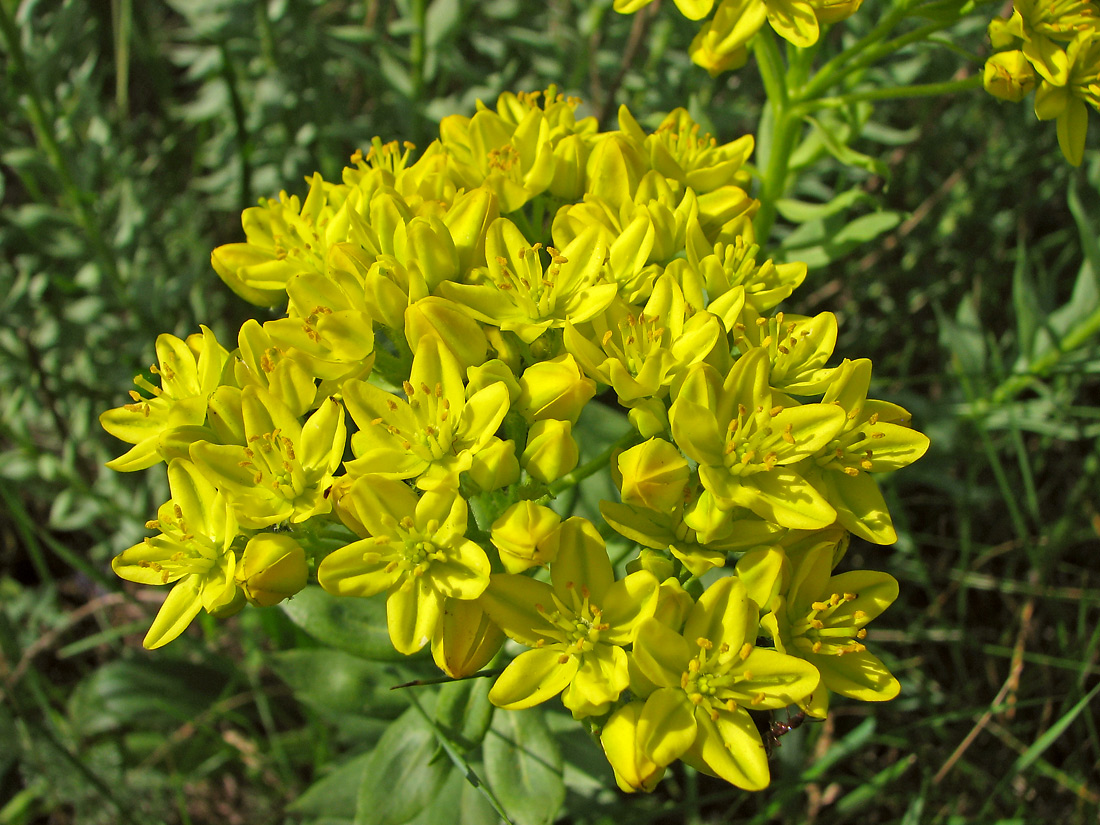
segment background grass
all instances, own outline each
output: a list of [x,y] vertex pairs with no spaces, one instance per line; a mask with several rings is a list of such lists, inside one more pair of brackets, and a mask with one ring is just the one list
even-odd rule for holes
[[[167,496],[163,469],[121,476],[102,468],[121,448],[98,428],[98,412],[123,402],[132,377],[151,363],[157,333],[187,334],[206,322],[226,341],[254,311],[223,288],[207,262],[213,246],[240,239],[239,210],[281,189],[304,195],[303,177],[315,170],[334,179],[349,155],[376,135],[428,144],[439,118],[507,90],[534,90],[556,82],[610,127],[621,101],[648,127],[682,104],[724,140],[756,129],[763,97],[751,66],[713,82],[684,56],[694,27],[663,5],[624,19],[607,2],[188,0],[2,1],[0,126],[0,823],[254,823],[347,821],[370,747],[407,703],[352,655],[319,652],[280,610],[248,611],[227,623],[203,622],[167,649],[150,655],[139,644],[159,595],[126,587],[109,573],[109,558],[145,535],[143,524]],[[827,723],[805,725],[782,739],[769,792],[752,796],[681,770],[651,796],[628,799],[574,782],[566,814],[572,822],[1095,822],[1100,808],[1100,546],[1098,381],[1100,157],[1091,149],[1080,171],[1060,159],[1052,124],[1037,124],[1029,110],[974,94],[851,108],[834,119],[878,165],[859,169],[811,156],[792,196],[819,201],[855,187],[867,194],[858,209],[816,227],[830,238],[860,215],[892,215],[874,242],[825,251],[805,228],[779,223],[780,252],[816,262],[788,311],[836,311],[842,323],[838,354],[874,360],[877,395],[905,405],[933,442],[929,455],[887,485],[901,540],[893,549],[853,545],[849,564],[887,570],[902,582],[901,597],[872,632],[872,644],[904,683],[901,698],[882,706],[838,703]],[[861,83],[930,82],[981,69],[957,51],[982,52],[984,25],[996,10],[985,4],[943,44],[910,49]],[[870,3],[847,28],[857,34],[877,13]],[[302,793],[325,776],[324,792]]]

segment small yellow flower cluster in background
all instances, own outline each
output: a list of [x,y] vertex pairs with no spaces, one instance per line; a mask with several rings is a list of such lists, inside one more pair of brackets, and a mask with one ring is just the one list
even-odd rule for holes
[[[624,107],[614,132],[574,115],[578,101],[547,94],[502,94],[495,107],[443,120],[437,140],[415,160],[410,146],[374,141],[333,184],[314,174],[305,200],[283,194],[243,213],[245,241],[216,248],[212,266],[232,289],[254,304],[287,308],[279,319],[245,322],[232,349],[206,328],[186,340],[160,335],[152,380],[139,376],[131,403],[102,414],[103,427],[133,447],[109,466],[127,472],[166,462],[172,497],[148,526],[157,533],[113,560],[119,577],[151,585],[173,585],[144,642],[151,649],[174,640],[201,610],[225,617],[249,604],[268,607],[298,592],[312,576],[335,597],[384,597],[392,646],[407,655],[429,647],[440,670],[457,679],[498,663],[490,699],[499,708],[522,710],[554,698],[595,729],[623,790],[650,790],[676,759],[749,790],[769,784],[768,754],[753,715],[794,705],[824,717],[831,693],[870,702],[893,698],[899,683],[865,646],[866,625],[896,598],[898,584],[884,572],[834,572],[853,534],[880,545],[897,539],[876,477],[919,459],[929,443],[897,405],[869,399],[870,361],[831,361],[838,327],[831,312],[803,318],[774,310],[806,277],[803,263],[773,263],[755,244],[751,219],[760,204],[746,193],[750,136],[721,145],[678,109],[648,135]],[[596,405],[617,410],[625,435],[603,452],[586,448],[585,415]],[[601,473],[619,492],[584,519],[571,513],[578,486]]]
[[995,18],[989,25],[989,37],[996,52],[987,61],[984,68],[984,85],[988,92],[1001,99],[1018,102],[1035,89],[1034,111],[1039,120],[1056,119],[1059,144],[1065,158],[1076,167],[1082,162],[1088,123],[1087,104],[1100,110],[1100,8],[1090,0],[1014,0],[1013,11],[1008,19]]
[[[747,60],[749,43],[766,22],[774,31],[793,45],[804,48],[815,44],[820,37],[821,27],[848,18],[860,8],[862,0],[719,0],[716,10],[714,0],[674,0],[678,10],[687,18],[694,21],[702,20],[715,12],[703,25],[690,46],[692,61],[704,68],[713,76],[743,66]],[[653,0],[615,0],[614,8],[618,13],[631,14],[650,4]]]

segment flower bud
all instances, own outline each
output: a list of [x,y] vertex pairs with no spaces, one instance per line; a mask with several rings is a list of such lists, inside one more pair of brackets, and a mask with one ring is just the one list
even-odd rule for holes
[[248,602],[242,590],[234,584],[223,592],[223,598],[215,604],[210,605],[207,611],[211,616],[220,619],[226,619],[240,612]]
[[601,744],[607,758],[613,769],[617,785],[625,792],[652,791],[665,773],[665,768],[656,764],[640,748],[638,740],[638,724],[644,702],[634,701],[620,708],[611,715],[600,734]]
[[468,380],[466,393],[468,398],[479,390],[496,382],[502,382],[507,386],[509,395],[509,404],[514,404],[521,394],[520,386],[513,372],[504,361],[494,358],[482,364],[469,367],[467,371]]
[[438,218],[415,217],[409,223],[399,226],[394,239],[395,257],[407,267],[417,266],[423,276],[429,291],[433,291],[443,280],[457,280],[459,273],[459,260],[455,245],[447,226]]
[[457,197],[443,219],[450,232],[458,258],[460,275],[464,274],[474,267],[484,264],[484,246],[487,227],[500,215],[495,195],[487,187],[478,187]]
[[988,30],[988,35],[992,45],[995,50],[1001,50],[1017,44],[1019,41],[1017,34],[1018,29],[1012,25],[1011,21],[1001,18],[995,18],[989,23]]
[[1019,102],[1034,88],[1036,81],[1034,69],[1021,51],[1007,51],[992,55],[986,62],[983,75],[983,81],[986,91],[998,98],[1013,102]]
[[707,544],[713,541],[720,540],[728,536],[733,519],[730,511],[723,510],[719,507],[715,498],[709,491],[702,490],[695,499],[687,504],[684,511],[683,520],[686,525],[696,532],[698,543]]
[[513,504],[491,527],[491,541],[498,549],[502,563],[508,573],[520,573],[534,565],[544,565],[553,561],[553,551],[556,547],[542,547],[543,541],[556,530],[561,521],[559,516],[549,508],[524,500]]
[[555,358],[533,364],[525,370],[519,379],[520,392],[517,408],[529,423],[547,419],[565,420],[575,425],[585,404],[596,394],[596,384],[582,372],[577,362],[571,354],[562,354]]
[[658,593],[658,603],[654,618],[677,632],[682,628],[694,604],[694,600],[683,588],[679,581],[674,578],[668,578],[662,581]]
[[571,422],[550,419],[535,422],[529,431],[527,445],[521,457],[521,465],[533,477],[548,484],[572,471],[577,466],[579,459],[579,446],[571,434]]
[[449,598],[445,600],[442,614],[431,643],[432,656],[438,667],[451,677],[458,679],[475,673],[487,664],[501,647],[505,638],[503,631],[492,621],[476,600],[463,600]]
[[628,416],[629,421],[642,436],[650,438],[670,432],[666,406],[663,402],[655,398],[647,398],[629,409]]
[[859,10],[862,0],[810,0],[814,13],[820,24],[831,24],[847,18]]
[[405,312],[405,335],[411,350],[415,352],[420,338],[425,335],[435,335],[454,355],[464,371],[470,367],[484,363],[487,349],[486,338],[479,325],[454,302],[441,297],[429,296],[410,305]]
[[246,545],[239,568],[236,572],[237,580],[249,603],[262,607],[272,606],[297,593],[305,587],[308,575],[308,566],[304,550],[295,540],[286,534],[262,533],[253,537]]
[[646,570],[652,573],[659,581],[663,581],[675,575],[675,565],[663,554],[650,549],[642,549],[638,558],[629,562],[626,567],[628,573],[636,572],[640,570]]
[[511,440],[503,441],[494,437],[484,449],[474,452],[471,457],[471,465],[468,471],[472,480],[483,491],[496,490],[514,483],[520,479],[520,466],[515,450],[515,442]]
[[660,512],[669,512],[684,500],[684,492],[690,473],[688,463],[676,447],[663,439],[653,438],[625,451],[618,456],[617,464],[622,476],[621,496],[624,504],[637,506]]

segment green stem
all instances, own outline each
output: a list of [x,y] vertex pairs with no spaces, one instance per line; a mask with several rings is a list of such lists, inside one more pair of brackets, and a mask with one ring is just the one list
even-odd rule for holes
[[26,94],[28,116],[39,147],[51,163],[61,181],[63,189],[78,222],[86,235],[119,302],[123,307],[134,308],[128,297],[113,252],[104,239],[85,195],[77,184],[65,155],[62,151],[36,85],[27,65],[17,29],[5,3],[0,2],[0,36],[9,54],[16,83],[21,85]]
[[753,221],[757,241],[761,246],[765,245],[775,219],[775,202],[782,197],[786,188],[789,163],[801,126],[801,116],[791,110],[783,61],[771,30],[765,26],[754,40],[753,49],[772,115],[771,134],[767,163],[763,173],[760,195],[761,206]]
[[817,96],[834,84],[840,77],[847,73],[844,67],[851,61],[857,58],[874,43],[884,38],[908,13],[913,4],[913,0],[901,3],[885,16],[882,21],[858,41],[822,66],[813,79],[807,86],[800,97],[804,99],[809,99]]
[[426,57],[426,13],[427,7],[426,0],[413,0],[413,17],[414,27],[411,39],[410,50],[412,89],[413,100],[419,102],[423,96],[424,76],[424,69]]
[[982,75],[974,75],[961,80],[877,89],[831,97],[810,100],[793,107],[792,112],[802,116],[818,109],[827,108],[840,108],[863,101],[874,101],[944,95],[978,88],[982,86]]

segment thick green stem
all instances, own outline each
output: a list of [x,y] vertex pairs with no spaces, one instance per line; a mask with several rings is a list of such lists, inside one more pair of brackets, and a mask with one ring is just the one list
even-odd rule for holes
[[968,91],[982,86],[982,75],[974,75],[961,80],[878,89],[807,101],[794,107],[792,111],[801,116],[818,109],[829,108],[841,108],[858,102],[946,95],[962,91]]
[[890,32],[909,12],[911,7],[915,4],[914,0],[901,3],[887,14],[868,34],[822,66],[800,96],[803,100],[812,98],[822,93],[849,71],[845,68],[847,64],[861,55],[873,44],[887,36]]
[[787,81],[782,58],[770,29],[764,27],[756,37],[753,47],[760,73],[771,110],[771,129],[768,159],[763,174],[760,195],[761,206],[753,221],[757,242],[765,246],[775,219],[775,203],[783,194],[786,188],[789,163],[801,125],[801,117],[790,109]]
[[427,5],[426,0],[414,0],[413,7],[413,19],[414,25],[410,47],[410,54],[412,85],[412,96],[414,101],[420,101],[423,94],[425,60],[426,62],[426,17]]

